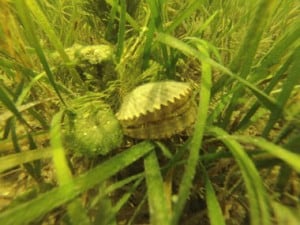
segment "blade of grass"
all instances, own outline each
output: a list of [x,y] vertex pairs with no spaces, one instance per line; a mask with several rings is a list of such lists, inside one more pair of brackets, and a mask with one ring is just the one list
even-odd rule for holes
[[[149,31],[147,35],[146,45],[145,46],[146,48],[145,56],[147,56],[146,54],[150,54],[150,45],[153,45],[152,41],[153,39],[153,35],[155,31],[162,31],[164,28],[164,13],[163,9],[164,1],[151,0],[147,0],[150,10]],[[171,73],[172,69],[174,66],[172,63],[172,55],[170,50],[169,52],[166,45],[162,45],[158,42],[158,51],[154,54],[157,54],[157,57],[164,63],[166,77],[165,78],[171,79],[173,78],[173,74]],[[146,61],[143,66],[147,66],[148,62]]]
[[272,155],[280,159],[290,166],[295,170],[300,173],[300,163],[299,165],[300,160],[300,156],[280,146],[268,141],[263,138],[257,137],[252,137],[236,136],[235,138],[243,143],[252,144],[258,147]]
[[[20,146],[19,142],[18,141],[18,137],[16,129],[16,122],[15,118],[12,118],[9,124],[10,124],[11,137],[15,153],[16,152],[21,152],[23,146]],[[22,165],[24,166],[24,167],[28,173],[29,174],[38,182],[41,176],[41,171],[37,168],[35,167],[34,163],[26,163]]]
[[35,150],[23,152],[8,155],[0,158],[0,173],[1,173],[6,170],[10,169],[16,166],[26,163],[36,160],[40,159],[49,158],[52,156],[52,149],[39,149]]
[[211,14],[209,18],[207,18],[204,22],[199,28],[194,35],[196,37],[200,37],[202,36],[204,31],[208,29],[212,29],[208,27],[212,24],[212,23],[217,17],[221,12],[221,10],[216,10],[218,11],[213,12],[213,14]]
[[45,55],[38,39],[38,38],[35,33],[35,29],[34,28],[32,19],[30,15],[30,11],[28,10],[27,6],[23,0],[16,0],[15,3],[16,9],[19,17],[23,24],[26,35],[27,38],[29,42],[34,48],[47,75],[50,82],[50,83],[54,89],[62,103],[65,104],[55,80],[53,73],[51,71]]
[[[277,85],[286,73],[293,59],[293,55],[291,55],[283,64],[275,74],[274,76],[268,85],[265,89],[264,92],[267,94],[271,92],[273,88]],[[260,107],[261,106],[257,100],[248,111],[246,115],[242,118],[239,124],[236,128],[236,130],[237,130],[245,126],[245,125],[249,124],[251,118],[257,111]],[[276,108],[270,111],[276,110]]]
[[296,225],[299,223],[300,219],[300,212],[299,207],[296,207],[288,206],[282,203],[276,202],[278,201],[273,201],[272,203],[272,207],[274,210],[274,218],[278,224],[283,224]]
[[166,225],[170,224],[170,213],[167,206],[167,199],[165,194],[163,180],[161,174],[160,169],[156,155],[154,151],[152,151],[144,158],[145,175],[147,187],[148,200],[149,204],[150,218],[151,224],[162,224]]
[[[64,111],[60,111],[60,112],[56,114],[53,118],[51,123],[50,136],[50,141],[53,152],[52,155],[55,170],[59,186],[70,183],[73,183],[73,180],[71,171],[69,168],[65,153],[66,152],[63,146],[62,136],[62,129],[61,124],[63,117]],[[67,206],[69,216],[73,224],[78,224],[89,225],[90,223],[87,213],[85,209],[82,205],[79,198],[77,198],[70,202]],[[67,193],[74,192],[75,194],[75,185],[70,187]]]
[[[60,55],[63,60],[65,64],[71,64],[70,61],[69,57],[66,53],[64,49],[63,45],[58,37],[55,32],[52,26],[43,12],[40,8],[37,2],[38,1],[30,0],[26,0],[26,4],[28,8],[34,16],[36,20],[36,21],[43,30],[47,36],[50,42],[55,48]],[[75,69],[70,68],[70,70],[71,74],[76,82],[81,84],[83,88],[84,86],[81,79],[79,75]],[[72,6],[73,10],[74,6]]]
[[22,91],[22,92],[19,96],[16,104],[19,106],[26,98],[29,95],[30,91],[34,84],[44,77],[44,75],[46,74],[42,73],[35,76],[35,77],[31,79],[31,81],[27,84],[26,85]]
[[287,54],[287,50],[289,50],[298,40],[299,42],[300,32],[300,27],[298,23],[294,22],[285,32],[278,41],[276,41],[270,50],[264,57],[256,68],[251,79],[252,80],[256,81],[257,79],[261,79],[265,77],[270,72],[267,70],[273,66],[279,64],[281,59]]
[[[125,16],[127,22],[137,31],[141,30],[140,29],[140,26],[127,12]],[[107,3],[113,7],[117,7],[117,10],[120,14],[121,12],[121,7],[117,5],[116,4],[117,1],[115,0],[105,0],[106,2]]]
[[154,21],[155,26],[158,31],[162,31],[164,28],[165,15],[166,15],[164,10],[165,5],[164,5],[166,1],[164,0],[152,0],[154,1],[147,0],[147,2],[149,6],[151,13],[151,15]]
[[72,200],[81,193],[102,182],[125,167],[131,164],[155,148],[150,142],[142,142],[119,154],[111,158],[100,165],[73,179],[73,182],[65,184],[41,195],[35,199],[23,204],[19,205],[0,214],[0,224],[11,225],[19,225],[26,224],[43,215],[55,208]]
[[180,10],[180,14],[175,18],[173,20],[169,26],[168,25],[164,32],[168,33],[173,32],[176,28],[177,27],[187,18],[191,16],[192,13],[197,10],[199,6],[203,4],[203,1],[197,0],[195,0],[190,3],[189,4],[185,9]]
[[[105,194],[101,194],[101,199],[99,199],[98,203],[95,207],[98,209],[96,213],[92,213],[95,214],[92,216],[96,219],[93,219],[93,224],[102,225],[117,225],[116,219],[116,215],[113,209],[111,200],[110,195]],[[98,189],[100,193],[106,192],[105,191],[107,183],[108,182],[104,182],[100,184]]]
[[[250,77],[251,81],[255,81],[258,79],[264,79],[269,73],[270,68],[275,65],[280,63],[281,58],[285,55],[287,50],[299,40],[300,32],[300,28],[297,22],[294,22],[292,26],[288,28],[287,29],[284,35],[275,43],[271,49],[265,56],[254,70]],[[224,83],[226,83],[226,77],[222,78],[217,81],[213,88],[213,93],[216,93],[220,88],[224,87]]]
[[[141,174],[137,174],[116,182],[107,187],[104,191],[100,191],[100,194],[98,195],[94,198],[90,207],[92,208],[97,207],[97,204],[101,201],[103,197],[109,197],[110,193],[116,190],[125,186],[125,185],[135,181],[128,190],[126,186],[126,193],[121,196],[111,209],[110,215],[109,216],[108,214],[109,218],[105,218],[106,221],[110,221],[114,222],[115,218],[115,216],[125,204],[129,201],[130,197],[134,194],[137,188],[144,179],[142,172]],[[95,216],[101,221],[97,222],[96,218],[94,222],[94,224],[99,224],[103,222],[103,218],[101,218],[99,214]],[[102,211],[98,213],[102,214]],[[107,222],[103,224],[107,225]]]
[[[33,108],[29,108],[28,112],[29,112],[30,115],[34,118],[35,118],[36,121],[41,125],[41,129],[44,130],[49,130],[49,123],[47,119],[44,115],[43,112],[39,112],[39,111]],[[45,104],[45,101],[43,101],[43,104]]]
[[299,62],[300,56],[300,47],[298,47],[294,52],[293,57],[292,55],[293,61],[291,65],[286,78],[283,83],[280,94],[278,95],[277,99],[277,103],[280,107],[281,108],[277,108],[272,111],[268,121],[262,133],[262,137],[267,137],[269,133],[274,125],[282,115],[282,109],[284,109],[284,107],[293,90],[295,85],[297,85],[300,81],[299,70],[300,72],[300,66]]
[[115,35],[114,29],[114,25],[116,18],[117,12],[118,0],[113,0],[113,5],[112,3],[111,8],[109,16],[107,25],[106,30],[105,36],[107,40],[115,40],[113,36]]
[[[31,102],[27,104],[23,105],[17,107],[17,109],[20,113],[30,109],[31,108],[35,107],[36,106],[44,103],[50,101],[54,100],[54,98],[48,98],[38,101]],[[2,114],[1,115],[0,121],[5,121],[10,118],[14,115],[11,111],[8,111]]]
[[136,225],[137,223],[135,221],[137,217],[138,217],[140,212],[142,211],[143,207],[146,203],[147,199],[147,197],[148,196],[144,195],[137,206],[136,207],[133,214],[130,218],[127,224],[130,225]]
[[[195,128],[189,148],[190,148],[188,160],[185,169],[180,185],[179,190],[178,197],[178,201],[175,203],[172,218],[172,224],[174,225],[178,224],[181,215],[183,211],[184,207],[189,195],[199,158],[199,152],[201,147],[204,130],[206,124],[206,120],[208,112],[208,108],[210,99],[210,93],[212,82],[212,76],[211,78],[212,73],[210,64],[206,63],[207,62],[202,62],[202,73],[200,87],[200,102],[198,108],[197,119],[195,124]],[[203,50],[205,56],[209,55],[206,46],[204,46]]]
[[153,18],[149,15],[146,16],[147,20],[149,17],[149,22],[147,26],[146,37],[145,46],[144,44],[143,62],[142,69],[146,69],[148,67],[150,58],[151,56],[151,48],[153,43],[153,39],[155,30],[155,22]]
[[[243,148],[235,139],[236,138],[231,136],[220,128],[214,127],[208,128],[208,133],[211,134],[222,141],[228,148],[232,153],[240,168],[246,187],[248,198],[250,210],[250,221],[252,225],[258,225],[256,224],[265,225],[271,225],[271,217],[269,205],[269,201],[267,197],[267,194],[260,176],[256,169],[254,164],[245,152]],[[252,137],[249,139],[253,139]]]
[[300,113],[300,104],[297,104],[293,110],[293,111],[288,113],[288,122],[284,124],[284,125],[279,132],[274,140],[274,143],[278,143],[285,142],[287,141],[285,140],[289,135],[300,127],[300,121],[299,117]]
[[18,119],[23,123],[30,129],[32,129],[32,128],[28,122],[24,119],[22,115],[17,108],[15,103],[11,100],[7,93],[3,90],[1,86],[0,87],[0,100],[4,105],[4,106],[12,112],[16,117]]
[[120,0],[120,16],[119,23],[118,36],[117,47],[116,56],[117,62],[120,62],[121,57],[123,53],[124,48],[125,34],[125,27],[126,19],[125,21],[126,9],[126,1],[124,0]]
[[[283,164],[280,168],[276,183],[276,190],[277,190],[281,193],[285,193],[285,191],[289,183],[290,178],[293,173],[293,168],[291,167],[287,164]],[[287,140],[283,147],[286,149],[287,149],[292,153],[296,153],[299,157],[300,149],[300,145],[299,141],[300,137],[300,134],[297,134]]]
[[[258,5],[256,10],[255,15],[248,29],[245,37],[241,45],[237,54],[230,64],[230,68],[233,72],[238,74],[242,78],[246,79],[250,72],[259,43],[262,37],[263,33],[266,28],[268,24],[274,9],[278,2],[274,0],[261,0]],[[236,107],[237,102],[243,94],[244,90],[239,84],[235,89],[231,98],[231,100],[224,114],[223,123],[223,127],[227,127],[230,122],[232,114]],[[232,81],[225,81],[225,86],[226,86],[233,82]],[[224,85],[224,83],[221,84]]]
[[62,129],[61,125],[64,112],[65,111],[60,111],[60,112],[56,114],[53,118],[51,123],[50,134],[50,143],[53,150],[53,161],[59,185],[62,185],[66,183],[70,183],[72,180],[72,174],[69,168],[67,160],[65,154],[65,152],[62,141]]
[[[265,76],[269,74],[269,69],[273,66],[282,62],[279,61],[286,55],[289,54],[288,59],[284,63],[278,70],[264,91],[267,95],[274,87],[280,80],[292,62],[293,54],[287,52],[295,43],[299,39],[300,33],[300,28],[298,23],[293,23],[287,30],[283,36],[275,43],[271,49],[264,58],[263,58],[258,67],[256,67],[250,80],[256,81],[259,79],[264,79]],[[255,102],[251,108],[247,113],[241,120],[240,124],[236,128],[237,130],[246,125],[250,120],[252,116],[253,116],[260,106],[258,102]]]
[[164,33],[156,33],[156,40],[179,50],[184,54],[195,57],[199,59],[199,61],[206,63],[235,79],[245,86],[250,89],[253,93],[263,105],[270,109],[275,109],[273,108],[278,107],[275,101],[270,97],[254,85],[241,77],[234,74],[228,69],[207,56],[202,52],[198,51],[182,41],[176,38]]
[[225,225],[225,220],[223,216],[221,207],[219,203],[218,202],[217,197],[214,190],[211,182],[206,171],[205,167],[202,165],[201,164],[202,170],[203,174],[204,172],[205,182],[205,186],[206,200],[208,212],[208,215],[210,220],[210,224],[213,225]]
[[[64,46],[69,46],[73,44],[77,41],[76,36],[77,33],[80,33],[75,27],[78,22],[78,18],[80,18],[82,13],[82,11],[80,11],[81,7],[81,4],[75,1],[66,2],[66,4],[70,4],[68,6],[70,9],[68,19],[68,24],[70,24],[66,30],[64,27],[65,33],[66,34],[61,36],[64,36],[63,43],[66,45]],[[76,78],[80,78],[80,77],[78,73],[76,73],[78,77]],[[73,71],[76,72],[76,70]],[[33,0],[29,0],[31,1]]]
[[139,185],[142,181],[144,179],[140,179],[136,181],[128,191],[127,189],[127,191],[123,196],[119,198],[118,202],[114,205],[113,209],[115,213],[119,212],[122,207],[127,203],[128,203],[128,202],[130,198],[134,193]]
[[57,51],[60,55],[63,60],[63,61],[67,62],[69,61],[69,57],[68,56],[65,52],[63,46],[61,42],[57,36],[52,26],[49,22],[47,18],[42,11],[39,6],[37,1],[31,0],[26,0],[26,4],[29,9],[36,19],[36,21],[43,30],[48,37],[50,42],[51,42]]
[[241,77],[246,78],[250,71],[252,63],[258,47],[260,41],[264,31],[268,24],[272,14],[278,1],[272,0],[260,0],[257,6],[256,12],[254,17],[249,27],[242,43],[235,58],[232,61],[230,67],[231,71],[238,73]]

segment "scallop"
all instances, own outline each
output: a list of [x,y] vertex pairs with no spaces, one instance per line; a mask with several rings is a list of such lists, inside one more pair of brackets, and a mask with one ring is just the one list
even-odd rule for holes
[[163,81],[159,82],[153,82],[142,85],[136,88],[124,98],[124,100],[119,110],[116,115],[122,126],[124,134],[133,138],[142,139],[160,139],[167,138],[173,135],[181,132],[192,125],[196,118],[196,106],[192,98],[193,96],[193,92],[189,83],[172,81]]

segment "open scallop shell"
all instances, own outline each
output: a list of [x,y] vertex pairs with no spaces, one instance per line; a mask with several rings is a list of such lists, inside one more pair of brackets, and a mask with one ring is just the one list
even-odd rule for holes
[[119,111],[116,115],[122,125],[124,133],[130,137],[142,139],[158,139],[165,138],[182,131],[191,125],[194,121],[196,117],[196,109],[195,105],[192,101],[192,91],[191,87],[188,83],[172,81],[163,81],[161,82],[155,82],[146,84],[138,87],[126,96],[121,106]]

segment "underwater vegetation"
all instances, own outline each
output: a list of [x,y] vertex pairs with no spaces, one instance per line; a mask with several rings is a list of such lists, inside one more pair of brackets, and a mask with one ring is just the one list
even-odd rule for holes
[[300,70],[300,4],[298,0],[282,1],[271,0],[233,1],[209,0],[55,0],[51,1],[29,0],[1,0],[0,5],[0,224],[10,225],[27,224],[69,224],[92,225],[143,224],[182,225],[208,224],[295,225],[300,221]]

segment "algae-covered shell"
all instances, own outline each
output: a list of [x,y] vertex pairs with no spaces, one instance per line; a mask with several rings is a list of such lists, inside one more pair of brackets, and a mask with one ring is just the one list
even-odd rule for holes
[[124,134],[134,138],[143,139],[159,139],[168,137],[184,130],[194,122],[196,117],[196,107],[192,100],[192,89],[189,83],[172,81],[164,81],[160,82],[154,82],[139,86],[125,97],[120,109],[116,115],[122,126]]
[[107,107],[100,105],[96,105],[100,103],[95,100],[95,104],[84,104],[77,106],[73,107],[72,113],[68,112],[65,122],[64,139],[65,146],[70,149],[77,153],[82,154],[86,156],[103,155],[107,154],[115,148],[119,147],[123,140],[123,135],[120,124],[111,110]]

